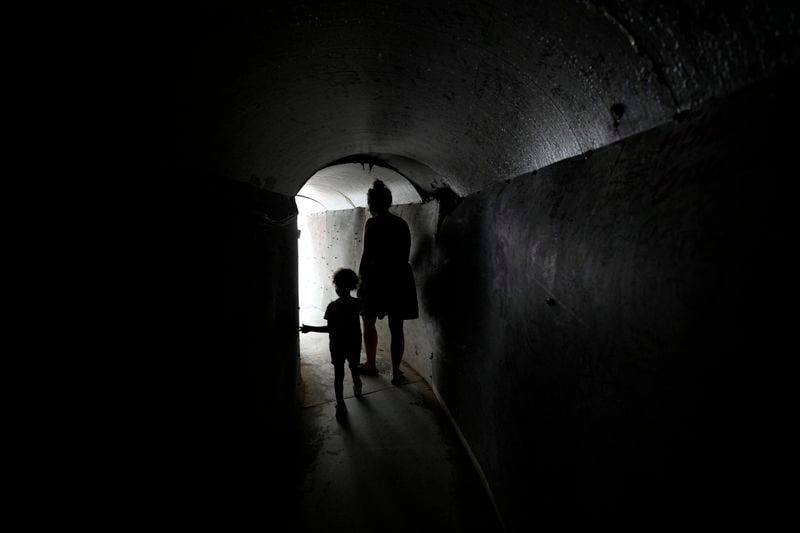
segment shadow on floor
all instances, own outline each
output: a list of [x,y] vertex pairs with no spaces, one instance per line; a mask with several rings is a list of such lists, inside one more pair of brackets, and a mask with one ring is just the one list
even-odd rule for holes
[[[348,408],[347,418],[340,423],[334,416],[333,371],[327,346],[327,335],[309,333],[300,338],[302,394],[299,427],[302,480],[296,527],[302,531],[362,531],[378,527],[382,532],[403,531],[419,527],[450,532],[471,531],[502,531],[487,494],[465,450],[429,385],[411,368],[404,364],[404,371],[410,383],[395,388],[390,382],[391,373],[388,353],[378,353],[379,376],[364,377],[364,396],[356,399],[352,394],[352,381],[348,375],[345,380],[345,402]],[[318,311],[304,309],[300,320],[312,324],[321,323]]]

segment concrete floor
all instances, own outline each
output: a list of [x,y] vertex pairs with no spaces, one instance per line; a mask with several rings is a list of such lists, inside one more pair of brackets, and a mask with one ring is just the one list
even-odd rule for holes
[[[300,417],[300,452],[304,469],[297,527],[301,531],[365,531],[376,528],[382,532],[405,531],[420,529],[454,532],[469,531],[503,531],[479,477],[449,420],[430,387],[412,368],[404,364],[404,372],[410,383],[397,387],[390,384],[391,366],[389,354],[378,350],[379,376],[363,377],[364,393],[361,399],[353,397],[351,377],[347,371],[344,386],[348,417],[342,424],[334,416],[333,368],[330,362],[327,334],[309,333],[300,335],[302,406]],[[320,310],[303,309],[300,322],[316,325],[324,324]]]

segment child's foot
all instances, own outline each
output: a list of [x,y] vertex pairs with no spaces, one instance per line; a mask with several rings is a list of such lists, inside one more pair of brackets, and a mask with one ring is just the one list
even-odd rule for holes
[[357,398],[362,396],[362,392],[363,384],[360,382],[356,383],[354,383],[353,388],[354,394]]

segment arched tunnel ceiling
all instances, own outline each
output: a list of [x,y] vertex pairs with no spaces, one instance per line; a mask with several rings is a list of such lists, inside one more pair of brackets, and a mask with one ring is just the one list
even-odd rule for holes
[[446,185],[463,196],[494,181],[510,178],[599,147],[671,120],[677,113],[773,73],[796,67],[800,50],[796,9],[791,3],[747,1],[553,0],[518,2],[499,0],[426,1],[272,1],[267,7],[209,7],[182,17],[175,38],[182,76],[177,101],[181,131],[177,149],[180,166],[254,183],[281,194],[294,195],[316,170],[353,154],[391,154],[397,161],[410,162],[432,172],[416,184],[427,190]]
[[392,201],[393,205],[419,203],[422,199],[416,189],[406,178],[394,171],[383,167],[357,163],[345,163],[327,167],[314,174],[297,194],[302,198],[311,202],[298,201],[298,207],[303,214],[317,211],[350,209],[367,206],[367,193],[376,179],[382,180],[392,193]]

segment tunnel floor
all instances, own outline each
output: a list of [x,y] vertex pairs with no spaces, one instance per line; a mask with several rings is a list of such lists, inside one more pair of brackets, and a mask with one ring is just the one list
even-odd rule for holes
[[[347,371],[344,386],[348,416],[342,424],[334,417],[333,367],[330,363],[327,334],[309,333],[300,335],[301,371],[300,451],[303,472],[297,525],[301,531],[365,531],[373,527],[385,531],[407,531],[417,528],[455,532],[466,531],[503,531],[487,494],[463,446],[429,385],[414,370],[404,363],[404,372],[410,382],[401,386],[391,386],[391,366],[389,354],[379,349],[377,364],[381,373],[377,376],[364,376],[363,398],[355,398],[352,393],[352,381]],[[302,309],[300,321],[311,324],[324,324],[320,310]]]

